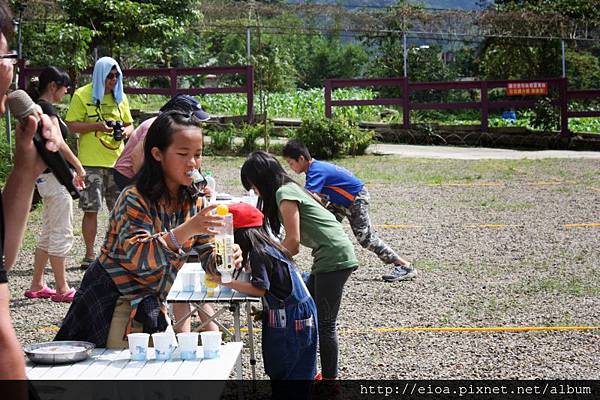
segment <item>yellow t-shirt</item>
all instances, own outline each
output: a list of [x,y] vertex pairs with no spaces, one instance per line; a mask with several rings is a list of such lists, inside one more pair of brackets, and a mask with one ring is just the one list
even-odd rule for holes
[[[112,94],[105,95],[98,108],[92,101],[92,84],[90,83],[76,90],[72,97],[65,121],[70,122],[95,122],[112,120],[127,123],[133,122],[127,98],[124,94],[122,102],[117,106]],[[79,142],[78,156],[83,166],[113,168],[124,147],[124,141],[115,141],[111,133],[90,131],[92,132],[80,133]]]

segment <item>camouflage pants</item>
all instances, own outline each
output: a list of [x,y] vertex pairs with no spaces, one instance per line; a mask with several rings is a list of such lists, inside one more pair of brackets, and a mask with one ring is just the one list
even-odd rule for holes
[[86,172],[85,181],[86,188],[81,192],[81,196],[79,202],[79,208],[86,212],[99,212],[102,207],[103,200],[105,201],[109,212],[112,210],[120,192],[114,180],[112,168],[94,167],[88,167],[84,167]]
[[386,244],[383,240],[379,238],[371,223],[369,215],[369,206],[370,196],[365,187],[357,195],[354,201],[347,210],[347,216],[352,230],[356,238],[360,245],[376,254],[381,260],[387,264],[391,264],[397,261],[399,257],[397,253]]

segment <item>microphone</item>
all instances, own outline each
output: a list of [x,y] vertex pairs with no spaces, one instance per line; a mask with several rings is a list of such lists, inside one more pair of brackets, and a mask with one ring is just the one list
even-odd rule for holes
[[24,90],[19,89],[12,92],[7,96],[7,103],[10,110],[23,125],[26,119],[29,115],[33,115],[36,119],[38,123],[36,132],[33,138],[33,141],[39,155],[57,179],[67,190],[73,199],[80,198],[80,193],[73,183],[73,175],[71,170],[64,157],[60,151],[53,152],[48,150],[45,146],[47,140],[43,137],[42,132],[43,127],[39,114],[39,107]]

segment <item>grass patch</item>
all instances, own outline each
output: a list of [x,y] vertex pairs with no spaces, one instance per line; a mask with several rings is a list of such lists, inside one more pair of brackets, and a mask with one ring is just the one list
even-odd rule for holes
[[592,284],[597,281],[597,277],[593,276],[585,276],[583,277],[544,277],[531,282],[518,284],[514,289],[515,293],[519,294],[523,293],[527,294],[538,293],[559,294],[577,297],[590,296],[600,296],[600,287]]

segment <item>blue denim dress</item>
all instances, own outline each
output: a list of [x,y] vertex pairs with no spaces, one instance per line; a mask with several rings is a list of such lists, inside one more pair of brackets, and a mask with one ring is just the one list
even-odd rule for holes
[[313,380],[316,373],[317,341],[317,318],[316,305],[298,271],[291,261],[273,247],[268,247],[264,250],[274,259],[274,267],[284,267],[288,268],[292,284],[292,291],[286,299],[279,299],[268,291],[263,298],[263,314],[262,347],[264,365],[266,374],[273,380]]

